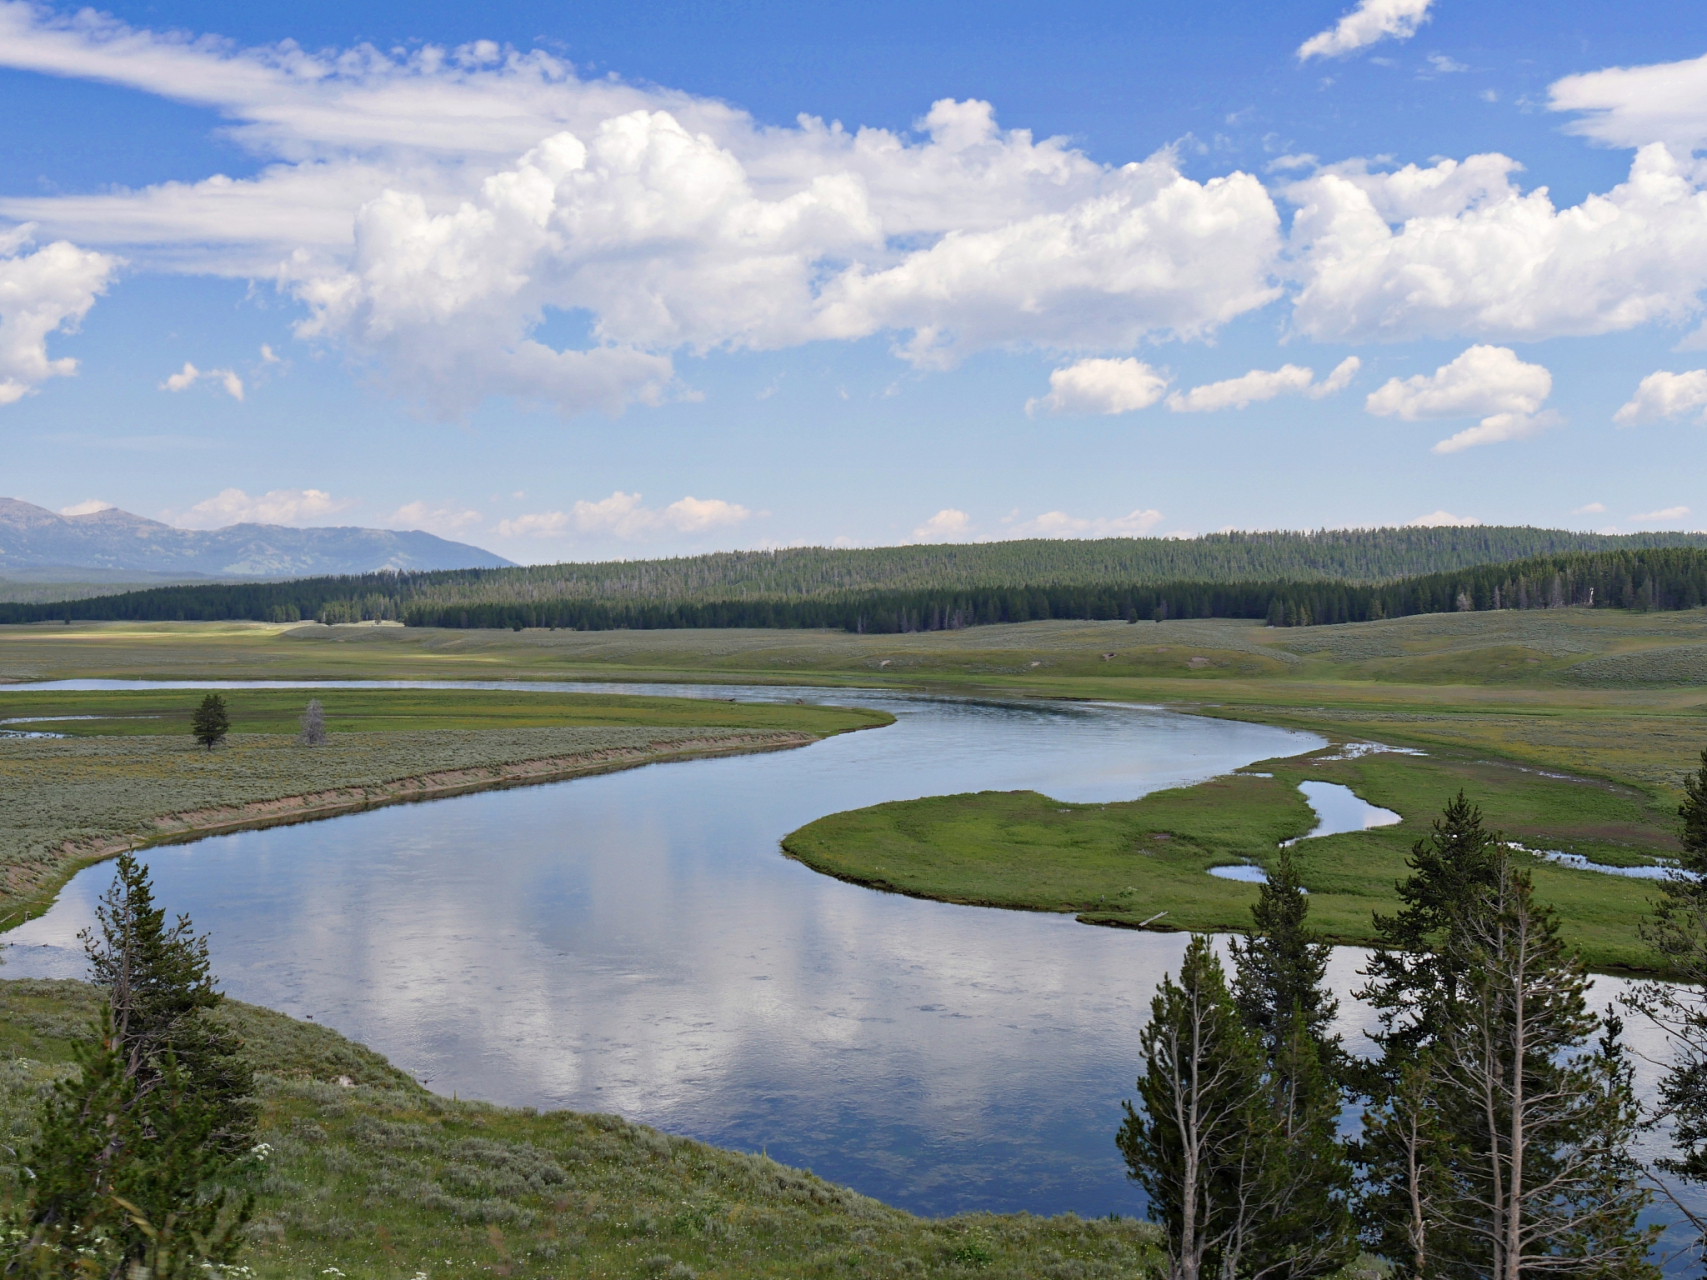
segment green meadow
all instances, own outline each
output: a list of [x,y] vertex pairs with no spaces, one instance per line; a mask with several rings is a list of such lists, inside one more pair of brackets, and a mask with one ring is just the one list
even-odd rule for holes
[[[1332,749],[1316,755],[1263,762],[1252,770],[1124,803],[1066,804],[1034,792],[987,792],[884,804],[821,818],[783,839],[786,854],[823,873],[885,890],[953,902],[1075,914],[1086,923],[1171,930],[1238,931],[1249,929],[1258,886],[1210,876],[1211,866],[1271,866],[1281,841],[1304,837],[1316,820],[1296,784],[1307,779],[1338,783],[1404,819],[1391,827],[1301,840],[1293,857],[1310,895],[1310,925],[1336,943],[1373,943],[1372,915],[1397,910],[1396,882],[1406,876],[1405,855],[1460,787],[1480,803],[1487,823],[1529,848],[1581,853],[1605,865],[1649,864],[1677,846],[1668,817],[1637,789],[1597,780],[1564,778],[1502,762],[1380,753],[1345,759]],[[1563,867],[1525,856],[1541,898],[1558,908],[1566,936],[1592,968],[1614,971],[1650,971],[1655,961],[1637,934],[1657,889],[1655,883]]]

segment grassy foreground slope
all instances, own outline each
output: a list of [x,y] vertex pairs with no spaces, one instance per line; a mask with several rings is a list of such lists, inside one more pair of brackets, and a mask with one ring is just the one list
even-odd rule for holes
[[[1405,855],[1460,786],[1482,805],[1487,822],[1527,847],[1577,852],[1603,864],[1640,865],[1677,848],[1673,831],[1639,790],[1610,783],[1553,776],[1497,762],[1379,753],[1348,758],[1333,749],[1311,756],[1263,762],[1248,772],[1119,804],[1066,804],[1032,792],[968,794],[880,805],[821,818],[783,839],[785,852],[815,869],[856,883],[946,901],[1070,913],[1089,923],[1201,931],[1245,931],[1258,887],[1208,875],[1210,866],[1271,865],[1280,842],[1306,835],[1315,817],[1295,785],[1304,780],[1335,782],[1404,818],[1398,825],[1301,841],[1293,857],[1310,895],[1310,925],[1335,942],[1373,943],[1372,914],[1399,908],[1394,885],[1406,876]],[[1559,908],[1565,937],[1596,970],[1650,970],[1655,960],[1636,930],[1649,913],[1657,885],[1527,858],[1540,899]]]
[[[508,1109],[432,1095],[379,1056],[325,1028],[229,1001],[215,1015],[235,1026],[260,1074],[261,1139],[273,1147],[243,1262],[264,1280],[335,1274],[356,1278],[504,1276],[714,1278],[987,1276],[1097,1280],[1141,1274],[1160,1264],[1153,1227],[1138,1222],[1004,1214],[923,1220],[761,1156],[721,1150],[605,1115]],[[30,1116],[41,1088],[64,1071],[72,1038],[84,1034],[96,1011],[96,991],[74,982],[0,981],[0,1140],[13,1147],[30,1137]]]

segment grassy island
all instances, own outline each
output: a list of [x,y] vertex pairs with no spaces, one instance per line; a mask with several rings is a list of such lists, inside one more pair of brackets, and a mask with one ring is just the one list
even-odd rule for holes
[[[1605,865],[1649,865],[1677,847],[1670,823],[1637,788],[1456,755],[1354,754],[1334,746],[1309,756],[1263,762],[1247,771],[1119,804],[1066,804],[1034,792],[986,792],[884,804],[821,818],[784,838],[785,852],[818,871],[872,887],[950,902],[1071,913],[1088,923],[1171,930],[1242,931],[1249,928],[1257,886],[1210,876],[1209,867],[1270,863],[1281,841],[1306,835],[1315,816],[1295,784],[1313,779],[1347,785],[1361,798],[1402,815],[1398,825],[1301,841],[1293,854],[1311,898],[1311,926],[1335,942],[1374,942],[1371,913],[1397,910],[1395,883],[1406,876],[1406,852],[1459,787],[1483,806],[1488,823],[1529,848],[1574,852]],[[1531,858],[1538,895],[1559,908],[1567,937],[1595,969],[1644,970],[1654,961],[1636,931],[1655,893],[1654,883],[1565,867]]]

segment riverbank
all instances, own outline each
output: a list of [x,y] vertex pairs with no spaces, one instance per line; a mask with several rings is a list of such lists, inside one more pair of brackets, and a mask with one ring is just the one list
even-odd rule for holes
[[[230,1000],[216,1013],[239,1033],[259,1073],[261,1139],[271,1147],[243,1262],[261,1280],[295,1280],[304,1275],[463,1277],[474,1274],[725,1278],[962,1275],[1103,1280],[1143,1273],[1162,1265],[1155,1228],[1142,1222],[984,1214],[925,1220],[759,1155],[723,1150],[607,1115],[505,1108],[435,1096],[372,1051],[320,1026]],[[10,1146],[27,1139],[38,1091],[66,1070],[72,1039],[85,1033],[97,1010],[96,991],[78,982],[0,981],[0,1122]]]
[[[1233,775],[1123,803],[1069,805],[1033,792],[987,792],[889,803],[823,817],[784,837],[784,852],[817,871],[869,887],[947,902],[1073,914],[1085,923],[1167,931],[1248,931],[1258,887],[1210,875],[1210,867],[1271,867],[1281,841],[1295,840],[1293,860],[1310,895],[1310,925],[1330,941],[1356,946],[1374,943],[1373,915],[1394,913],[1409,851],[1460,787],[1482,807],[1486,824],[1529,848],[1573,853],[1606,866],[1650,866],[1676,849],[1675,835],[1638,789],[1465,758],[1348,750],[1342,743],[1305,756],[1260,762]],[[1638,935],[1656,893],[1655,882],[1566,867],[1524,854],[1539,897],[1559,910],[1563,935],[1594,970],[1619,973],[1652,972],[1657,960]],[[1316,819],[1296,784],[1308,780],[1337,783],[1403,819],[1396,825],[1302,840]]]
[[[599,722],[544,727],[335,732],[321,747],[303,747],[288,733],[234,733],[209,753],[185,736],[161,732],[0,740],[0,915],[8,928],[44,911],[66,880],[84,866],[120,852],[235,830],[300,822],[387,805],[545,782],[667,761],[800,747],[832,734],[888,724],[883,713],[839,708],[715,703],[687,699],[607,699],[588,710]],[[92,730],[132,713],[122,694],[107,694],[107,710],[90,721],[33,722],[23,728]],[[92,714],[86,701],[76,713],[42,704],[29,708],[39,714]],[[418,708],[432,695],[414,693],[410,704]],[[459,690],[453,698],[463,704],[478,696]],[[11,702],[41,695],[11,694]],[[179,691],[176,702],[194,702]]]

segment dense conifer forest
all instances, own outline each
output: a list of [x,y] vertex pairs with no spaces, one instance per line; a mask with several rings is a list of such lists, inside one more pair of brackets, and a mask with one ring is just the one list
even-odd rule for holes
[[1586,535],[1544,530],[1474,528],[1217,535],[1193,540],[1030,541],[986,545],[726,553],[683,559],[168,587],[48,604],[0,604],[0,623],[68,620],[339,622],[394,620],[410,625],[461,628],[836,628],[859,632],[907,632],[1048,619],[1251,618],[1282,626],[1325,624],[1454,611],[1564,607],[1683,609],[1707,605],[1707,535]]

